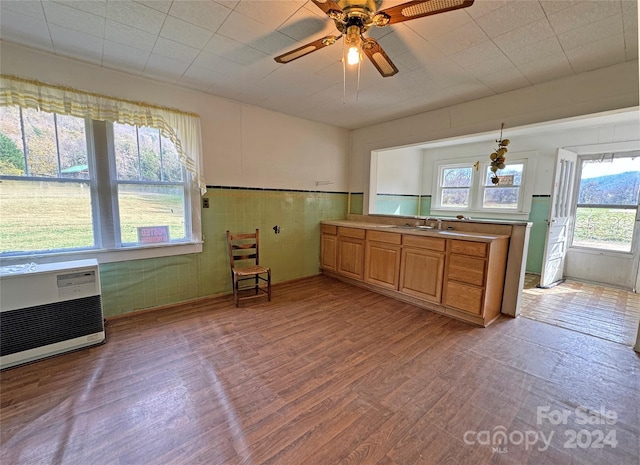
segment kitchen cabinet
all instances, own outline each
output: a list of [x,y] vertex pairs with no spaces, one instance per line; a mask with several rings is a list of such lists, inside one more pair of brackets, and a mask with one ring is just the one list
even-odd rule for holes
[[499,315],[501,306],[508,246],[508,239],[497,240],[487,243],[451,239],[449,243],[445,277],[443,305],[468,314],[483,325],[487,324]]
[[376,292],[472,323],[486,326],[500,314],[509,242],[509,236],[436,230],[422,231],[417,229],[409,231],[377,225],[349,227],[350,221],[332,221],[322,224],[321,263],[323,271],[329,275]]
[[375,231],[369,230],[366,234],[365,267],[365,273],[364,278],[366,282],[389,289],[397,290],[398,286],[401,251],[401,235],[397,233]]
[[441,303],[442,288],[445,259],[445,239],[404,235],[401,259],[399,291],[410,296],[436,303]]
[[329,271],[336,271],[337,255],[337,227],[330,225],[321,225],[321,269]]
[[364,248],[365,236],[365,230],[356,228],[337,227],[337,273],[343,276],[362,281],[364,277],[364,258],[365,252]]

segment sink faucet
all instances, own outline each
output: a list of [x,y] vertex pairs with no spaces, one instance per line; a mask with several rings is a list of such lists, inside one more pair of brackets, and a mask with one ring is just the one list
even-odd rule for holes
[[[426,226],[428,221],[435,222],[433,221],[437,222],[437,229],[440,230],[442,229],[442,220],[439,218],[426,218],[425,220],[425,224]],[[433,224],[432,225],[433,227]]]

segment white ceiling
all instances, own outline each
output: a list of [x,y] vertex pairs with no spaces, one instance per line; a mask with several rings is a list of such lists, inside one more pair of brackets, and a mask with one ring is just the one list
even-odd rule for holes
[[[368,31],[365,35],[376,38],[400,71],[396,76],[383,79],[369,61],[363,62],[357,102],[354,73],[348,73],[346,103],[343,98],[342,43],[338,43],[284,65],[274,62],[273,57],[326,35],[338,33],[332,21],[309,0],[152,0],[148,1],[114,0],[1,0],[0,5],[0,36],[2,40],[181,86],[311,120],[351,129],[468,101],[628,61],[638,59],[638,6],[636,0],[573,1],[569,0],[476,0],[471,7]],[[399,4],[406,0],[381,0],[379,9]]]

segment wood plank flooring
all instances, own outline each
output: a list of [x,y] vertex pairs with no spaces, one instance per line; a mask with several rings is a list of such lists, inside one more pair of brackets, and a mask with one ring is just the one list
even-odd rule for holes
[[[625,346],[524,318],[501,318],[488,328],[479,328],[321,276],[274,287],[273,302],[256,300],[235,309],[230,296],[109,320],[107,327],[109,342],[99,346],[0,372],[0,463],[5,464],[153,464],[296,465],[549,464],[638,465],[640,453],[640,356]],[[603,424],[602,409],[618,414],[614,424]],[[581,408],[599,424],[581,425]],[[554,414],[567,411],[565,423],[553,424]],[[611,440],[601,443],[598,430]],[[571,432],[582,432],[572,441]]]
[[630,346],[635,344],[640,318],[640,294],[601,285],[570,280],[549,289],[541,289],[536,287],[539,283],[539,275],[526,274],[521,310],[522,316]]

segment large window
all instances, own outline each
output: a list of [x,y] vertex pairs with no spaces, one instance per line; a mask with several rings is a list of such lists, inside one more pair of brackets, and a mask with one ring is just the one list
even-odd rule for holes
[[581,160],[575,222],[572,243],[573,247],[581,247],[626,252],[631,252],[637,222],[640,184],[640,153],[629,155],[622,154],[616,155],[609,154]]
[[507,162],[503,170],[498,171],[499,184],[493,184],[489,162],[471,161],[456,164],[436,163],[437,178],[434,179],[436,190],[435,200],[432,206],[432,210],[439,211],[468,213],[473,212],[497,213],[525,213],[525,180],[527,173],[528,159],[520,159]]
[[0,207],[2,211],[0,222],[0,255],[10,256],[40,253],[116,250],[194,242],[191,213],[191,187],[174,144],[157,129],[114,123],[107,123],[13,106],[0,107]]

